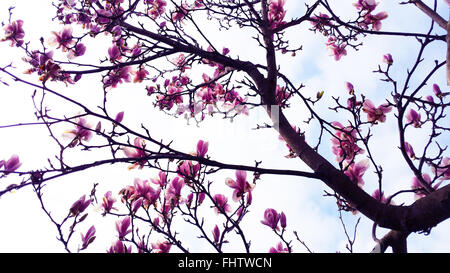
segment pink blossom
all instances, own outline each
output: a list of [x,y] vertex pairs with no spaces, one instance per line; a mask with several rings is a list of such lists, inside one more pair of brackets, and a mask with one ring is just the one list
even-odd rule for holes
[[370,13],[366,14],[362,23],[361,22],[362,27],[367,28],[368,25],[372,25],[372,29],[376,31],[378,31],[380,30],[382,25],[381,21],[387,18],[388,16],[389,15],[385,12],[380,12],[374,15],[373,15]]
[[366,113],[367,113],[368,122],[370,122],[375,125],[378,121],[383,122],[387,119],[385,114],[390,112],[392,109],[392,107],[388,105],[381,105],[377,107],[375,107],[373,103],[368,99],[366,99],[363,104],[363,106],[362,110]]
[[134,191],[130,192],[130,200],[134,200],[139,198],[142,197],[144,198],[144,205],[147,209],[151,204],[155,204],[155,203],[159,197],[160,196],[161,188],[154,189],[148,180],[142,180],[138,178],[137,177],[134,181],[134,188],[133,186]]
[[421,120],[420,122],[421,117],[420,113],[416,112],[414,109],[410,109],[406,116],[405,116],[409,124],[411,124],[415,127],[417,128],[421,127]]
[[363,178],[362,178],[365,172],[369,167],[369,162],[367,159],[363,160],[362,160],[355,164],[356,163],[351,164],[344,173],[349,177],[351,181],[355,183],[360,187],[362,188],[364,186],[364,182]]
[[133,214],[135,214],[139,208],[143,205],[144,199],[145,198],[141,197],[136,200],[132,201],[131,206]]
[[106,252],[111,253],[131,253],[132,249],[132,248],[131,244],[128,248],[122,241],[118,240],[109,248],[110,249]]
[[440,180],[449,180],[450,178],[450,158],[448,157],[444,157],[440,165],[433,167],[432,168],[433,173],[437,176],[440,177]]
[[179,21],[183,20],[186,15],[187,15],[187,11],[189,8],[186,3],[182,3],[181,7],[177,8],[178,9],[174,12],[173,12],[171,17],[173,21]]
[[169,253],[171,247],[171,243],[167,241],[157,241],[156,243],[152,243],[151,245],[152,249],[155,253]]
[[315,15],[311,17],[311,24],[312,24],[314,29],[316,29],[320,31],[324,30],[324,26],[331,26],[331,18],[326,14],[320,12],[319,15]]
[[24,42],[23,37],[24,39],[25,33],[22,27],[23,25],[23,20],[17,20],[12,22],[5,27],[4,26],[5,36],[1,41],[11,41],[10,47],[11,46],[17,46],[17,47],[21,46]]
[[152,19],[155,19],[164,14],[165,10],[165,8],[167,4],[165,0],[146,0],[143,2],[151,6],[147,9],[147,14],[149,14]]
[[186,178],[192,178],[196,176],[200,168],[200,164],[195,164],[190,160],[184,160],[181,165],[178,166],[178,171],[177,169],[178,174]]
[[78,43],[75,47],[75,48],[70,50],[68,56],[69,59],[74,59],[72,58],[78,57],[84,55],[86,50],[86,46],[84,44],[80,43]]
[[373,11],[376,7],[379,4],[373,0],[358,0],[358,2],[353,4],[358,10],[365,10],[369,12]]
[[405,144],[405,150],[409,157],[413,159],[415,158],[415,153],[413,147],[407,142],[403,143]]
[[121,57],[121,53],[119,49],[116,45],[114,45],[108,49],[108,54],[111,61],[115,61],[120,59]]
[[286,216],[284,212],[281,212],[280,217],[280,224],[281,228],[284,228],[282,229],[286,228],[287,224]]
[[433,84],[433,91],[435,95],[439,98],[441,98],[443,94],[440,88],[437,84]]
[[104,83],[105,87],[111,88],[115,88],[120,83],[126,82],[130,82],[131,80],[131,76],[132,70],[131,66],[126,66],[124,67],[119,67],[109,72],[109,76],[105,77],[103,84]]
[[218,243],[220,238],[220,230],[216,224],[212,232],[215,244],[216,243]]
[[128,229],[130,225],[131,221],[131,219],[129,216],[117,221],[116,222],[116,229],[118,233],[119,240],[124,240],[122,239],[133,230],[129,229]]
[[280,87],[278,84],[275,91],[275,97],[276,101],[279,106],[283,106],[285,105],[287,100],[290,98],[291,94],[288,92],[286,92],[286,88],[284,87]]
[[382,191],[380,195],[380,191],[381,190],[377,189],[372,193],[372,197],[377,200],[381,201],[383,203],[387,203],[387,201],[386,197],[385,197],[383,192]]
[[289,253],[289,249],[287,248],[283,248],[283,246],[281,242],[280,242],[275,246],[277,247],[271,247],[269,251],[269,253]]
[[345,48],[346,47],[346,43],[336,44],[336,38],[334,37],[330,37],[328,40],[327,44],[327,48],[328,48],[330,52],[330,56],[334,56],[335,61],[339,61],[343,55],[344,56],[347,55],[347,52]]
[[227,202],[228,202],[228,198],[226,197],[222,194],[216,194],[213,198],[214,202],[216,206],[215,209],[215,211],[217,214],[222,213],[226,213],[231,211],[231,207],[230,206]]
[[54,36],[49,41],[50,45],[57,46],[58,50],[61,46],[63,50],[63,51],[67,51],[75,42],[72,35],[72,28],[70,27],[66,27],[59,32],[55,32],[55,31],[52,32]]
[[[415,194],[414,196],[416,200],[421,198],[425,196],[427,192],[424,190],[422,185],[417,177],[413,177],[413,178],[411,181],[411,189],[415,190]],[[431,182],[431,178],[428,174],[424,173],[422,176],[423,180],[429,185],[431,186],[432,180]],[[440,186],[441,182],[435,184],[431,187],[436,190]]]
[[143,81],[149,73],[145,68],[143,68],[139,69],[139,70],[135,72],[135,78],[133,80],[134,83],[139,83]]
[[392,65],[393,63],[393,59],[391,54],[386,54],[384,55],[383,56],[383,62],[387,63],[388,65]]
[[260,222],[263,224],[268,226],[273,229],[279,229],[278,224],[279,220],[280,222],[281,215],[274,209],[269,208],[265,210],[264,215],[264,219]]
[[117,112],[115,119],[113,120],[117,123],[119,123],[123,120],[124,114],[124,112],[122,111],[118,113]]
[[180,203],[181,199],[181,191],[185,184],[184,180],[178,177],[175,177],[171,182],[168,187],[165,195],[166,202],[172,207],[176,206]]
[[71,145],[75,146],[78,142],[85,141],[89,141],[92,137],[93,135],[91,130],[92,126],[91,124],[87,123],[87,120],[83,117],[77,117],[75,120],[75,127],[74,129],[65,131],[63,135],[64,137],[72,140]]
[[99,24],[107,24],[111,22],[111,18],[113,15],[113,13],[111,11],[103,9],[98,9],[97,11],[96,9],[97,17],[96,22]]
[[0,168],[4,167],[4,174],[8,174],[17,170],[22,164],[20,161],[18,156],[16,155],[12,155],[7,161],[1,160],[0,163]]
[[167,176],[165,172],[161,171],[158,174],[158,178],[156,179],[151,179],[151,182],[160,186],[160,187],[164,187],[166,185],[167,181]]
[[347,101],[347,108],[351,110],[354,109],[362,104],[362,102],[357,100],[355,95],[351,96]]
[[286,0],[270,0],[268,15],[268,18],[270,23],[270,27],[271,29],[275,29],[277,27],[286,23],[283,20],[285,16],[286,12],[284,9],[284,6],[286,2]]
[[103,203],[101,205],[105,213],[112,211],[110,210],[112,209],[116,209],[113,206],[113,205],[116,201],[116,199],[112,197],[112,193],[113,192],[109,191],[104,195],[103,199]]
[[349,82],[345,82],[345,86],[346,90],[350,93],[349,94],[353,95],[354,91],[354,87],[353,84],[352,84]]
[[356,144],[357,136],[357,130],[349,126],[344,128],[339,122],[333,122],[332,125],[337,127],[335,135],[331,140],[332,144],[332,152],[336,155],[336,159],[339,163],[344,160],[351,161],[356,155],[365,152]]
[[233,200],[237,202],[246,192],[251,192],[254,186],[249,183],[246,179],[246,172],[242,170],[236,170],[236,181],[230,178],[227,178],[225,182],[228,186],[234,189],[233,196]]
[[[144,158],[146,157],[145,146],[145,140],[137,136],[134,140],[134,146],[132,147],[123,147],[121,148],[122,150],[128,158]],[[129,170],[139,167],[139,169],[142,169],[146,162],[146,161],[147,160],[143,159],[140,161],[135,163],[128,167]]]
[[208,150],[208,145],[209,143],[202,140],[199,140],[197,144],[197,150],[196,155],[199,157],[205,157],[206,154]]
[[90,244],[94,241],[96,237],[95,235],[96,231],[95,226],[92,225],[85,234],[81,234],[82,246],[80,250],[83,250],[87,248],[89,244]]
[[91,203],[93,201],[90,199],[86,200],[86,195],[84,195],[80,198],[74,203],[73,204],[70,209],[71,214],[74,216],[81,214]]

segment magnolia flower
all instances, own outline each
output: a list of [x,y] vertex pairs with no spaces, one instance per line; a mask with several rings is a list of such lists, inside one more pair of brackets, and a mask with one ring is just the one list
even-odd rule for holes
[[263,224],[268,226],[273,229],[279,229],[278,226],[278,222],[280,221],[281,215],[277,213],[278,212],[274,209],[269,208],[265,210],[264,215],[264,219],[260,222]]
[[220,238],[220,230],[216,224],[212,232],[215,244],[216,243],[218,243]]
[[286,2],[286,0],[270,0],[268,15],[268,17],[270,24],[270,29],[274,29],[279,26],[285,24],[283,20],[285,16],[286,12],[284,9],[284,6]]
[[387,18],[388,16],[389,15],[385,12],[380,12],[374,15],[373,15],[370,13],[366,15],[365,14],[364,20],[362,23],[362,25],[363,27],[371,24],[372,26],[372,30],[378,31],[381,29],[382,25],[381,21]]
[[74,203],[73,204],[70,209],[71,214],[74,216],[81,214],[90,204],[93,201],[90,199],[86,200],[86,195],[84,195],[80,198]]
[[442,98],[443,94],[440,88],[437,84],[433,84],[433,92],[438,98]]
[[344,56],[348,54],[347,53],[346,48],[345,50],[346,44],[344,43],[340,44],[336,44],[335,42],[335,38],[334,37],[330,37],[327,43],[327,48],[328,48],[330,52],[330,56],[334,56],[335,61],[339,61],[343,55]]
[[384,55],[383,56],[383,62],[387,63],[388,65],[392,65],[393,63],[393,59],[391,54],[386,54]]
[[[428,193],[424,190],[422,185],[417,177],[413,177],[413,178],[411,181],[411,189],[415,190],[415,195],[414,193],[415,200],[419,199],[423,197]],[[425,173],[421,175],[423,179],[427,184],[431,186],[432,182],[431,177],[427,174]],[[432,188],[436,190],[440,186],[441,182],[432,185]]]
[[106,252],[111,253],[131,253],[132,249],[132,248],[131,244],[128,248],[122,241],[118,240],[109,248],[110,249]]
[[225,182],[228,186],[234,189],[233,196],[233,200],[237,202],[246,192],[250,192],[253,189],[254,185],[251,185],[246,179],[246,172],[242,170],[236,170],[236,181],[230,178],[227,178]]
[[332,152],[336,155],[336,159],[339,163],[344,160],[351,161],[356,155],[365,152],[356,144],[357,134],[357,130],[350,127],[344,127],[338,122],[334,122],[331,124],[339,129],[336,130],[335,137],[331,138],[332,146]]
[[121,53],[119,49],[116,45],[114,45],[108,49],[108,54],[111,61],[113,61],[117,60],[121,58]]
[[209,143],[202,140],[199,140],[197,144],[197,150],[196,155],[199,157],[204,157],[206,154],[208,150],[208,147]]
[[271,247],[269,251],[269,253],[288,253],[289,251],[289,249],[287,248],[283,248],[283,246],[281,242],[280,242],[275,246],[277,247]]
[[353,4],[358,10],[366,10],[369,12],[373,11],[376,7],[379,4],[373,0],[358,0],[358,2]]
[[116,123],[120,123],[123,119],[124,115],[124,112],[122,111],[118,113],[117,114],[114,119]]
[[450,178],[450,158],[448,157],[444,157],[440,165],[432,168],[433,173],[437,176],[440,177],[440,180],[449,180]]
[[113,206],[113,205],[116,201],[116,199],[112,197],[112,193],[113,192],[109,191],[104,195],[103,199],[103,203],[101,205],[105,213],[112,211],[110,210],[112,209],[116,209]]
[[227,203],[228,201],[227,197],[226,197],[222,194],[216,194],[213,198],[215,205],[216,205],[215,210],[215,211],[217,214],[225,212],[226,213],[231,211],[231,208],[229,204]]
[[381,190],[377,189],[372,193],[372,197],[377,200],[381,201],[383,203],[387,203],[387,201],[386,197],[385,197],[383,192],[382,191],[380,195],[380,191]]
[[96,237],[95,235],[96,231],[95,226],[91,226],[85,234],[81,234],[82,246],[80,250],[86,249],[88,245],[92,243],[95,239]]
[[346,90],[350,93],[349,94],[353,95],[354,93],[354,88],[353,84],[352,84],[349,82],[345,82],[345,86]]
[[98,9],[96,10],[97,16],[96,20],[98,24],[107,24],[111,22],[111,19],[110,19],[113,15],[113,13],[111,11],[103,9]]
[[286,216],[283,211],[282,213],[281,211],[280,218],[280,224],[281,228],[284,228],[282,229],[286,228],[287,223],[286,220],[287,222]]
[[68,130],[64,132],[63,137],[67,138],[72,140],[71,145],[72,146],[74,146],[83,140],[84,141],[89,141],[92,137],[93,135],[91,130],[92,126],[91,124],[87,123],[87,120],[83,117],[79,117],[75,119],[75,128],[71,130]]
[[152,183],[159,185],[160,187],[164,187],[166,185],[167,181],[167,174],[165,172],[161,171],[158,174],[158,178],[156,179],[150,179]]
[[178,205],[181,199],[181,191],[185,184],[184,180],[179,177],[175,177],[171,182],[168,188],[167,188],[165,196],[166,202],[171,205],[171,207]]
[[3,41],[8,41],[8,39],[11,43],[10,46],[21,46],[24,42],[23,37],[24,39],[25,33],[22,27],[23,25],[23,20],[17,20],[12,22],[5,27],[4,28],[5,33],[5,37],[0,40]]
[[12,155],[7,161],[1,160],[0,163],[0,168],[4,167],[4,174],[8,174],[17,170],[22,164],[20,161],[18,156],[16,155]]
[[70,47],[72,47],[75,42],[72,35],[72,28],[70,27],[66,27],[59,32],[55,32],[55,31],[52,32],[54,36],[55,37],[50,38],[49,43],[49,44],[53,46],[57,46],[58,50],[61,46],[63,50],[63,51],[67,51]]
[[139,70],[134,73],[135,74],[135,78],[133,80],[134,83],[138,83],[142,82],[149,73],[145,68],[140,68]]
[[[144,158],[146,157],[145,146],[145,140],[137,136],[134,140],[134,146],[132,147],[123,147],[121,148],[122,150],[128,158]],[[139,169],[142,169],[146,162],[146,161],[147,160],[143,159],[142,160],[137,162],[133,164],[128,167],[129,170],[139,167]]]
[[415,159],[415,153],[413,147],[407,142],[404,143],[405,146],[405,150],[409,157],[413,159]]
[[287,99],[288,100],[291,96],[292,95],[288,92],[287,92],[285,87],[280,87],[278,84],[275,91],[275,97],[276,101],[279,106],[284,106]]
[[418,128],[421,127],[421,120],[420,122],[421,117],[420,113],[416,112],[414,109],[410,109],[410,110],[405,117],[410,125],[411,123],[414,127]]
[[319,15],[315,15],[311,16],[311,23],[313,26],[313,28],[318,30],[321,31],[324,29],[324,26],[330,26],[331,24],[331,20],[330,15],[319,12]]
[[373,103],[368,99],[366,99],[363,104],[363,106],[362,110],[366,113],[367,113],[368,122],[372,122],[371,123],[376,125],[377,121],[383,122],[387,119],[385,114],[390,112],[392,109],[392,107],[387,105],[381,105],[377,107],[375,107]]
[[131,219],[128,215],[128,217],[126,217],[121,220],[116,221],[116,229],[118,233],[119,240],[124,240],[122,239],[133,230],[129,229],[128,229],[130,225],[131,221]]
[[160,196],[161,188],[154,189],[148,180],[142,180],[138,178],[137,177],[134,181],[134,187],[129,188],[129,193],[128,191],[129,199],[131,200],[135,200],[141,197],[144,198],[143,202],[145,207],[148,208],[149,206],[150,205],[155,203],[159,197]]
[[165,0],[146,0],[143,2],[151,6],[148,8],[147,9],[147,14],[153,19],[155,19],[165,13],[165,8],[167,4]]
[[123,67],[119,67],[109,72],[108,76],[105,77],[103,81],[104,85],[108,88],[116,88],[118,84],[120,84],[124,82],[129,82],[131,81],[132,67],[130,66],[125,66]]
[[[69,51],[68,58],[71,59],[84,55],[84,54],[86,51],[86,46],[84,44],[80,43],[79,43],[75,46],[75,48]],[[79,75],[81,75],[80,73]]]
[[162,241],[160,240],[155,243],[153,243],[151,244],[152,250],[156,253],[169,253],[171,247],[171,243],[167,241]]
[[180,176],[187,178],[192,178],[196,176],[200,168],[200,164],[193,164],[191,160],[184,160],[182,164],[178,166],[178,170],[177,171]]
[[362,188],[364,184],[363,176],[365,172],[369,167],[369,161],[366,159],[354,164],[354,163],[350,165],[344,173],[344,174],[348,176],[352,182],[356,183],[358,186]]

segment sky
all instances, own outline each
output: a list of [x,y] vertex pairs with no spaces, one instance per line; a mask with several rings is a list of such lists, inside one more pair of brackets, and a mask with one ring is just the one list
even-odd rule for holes
[[[262,159],[262,167],[301,170],[309,170],[300,160],[284,158],[288,151],[274,130],[253,130],[257,125],[268,121],[263,109],[255,109],[249,115],[236,118],[232,122],[218,118],[207,119],[198,126],[182,119],[169,117],[152,107],[152,99],[143,97],[143,89],[125,83],[110,94],[108,107],[111,113],[125,111],[123,123],[137,129],[142,121],[156,139],[174,140],[173,146],[185,152],[193,151],[198,139],[209,141],[209,155],[215,160],[236,164],[252,165]],[[382,103],[391,90],[373,71],[380,65],[383,54],[391,53],[394,58],[393,74],[402,82],[407,68],[412,65],[419,45],[413,38],[385,37],[367,37],[363,39],[364,46],[358,51],[351,50],[338,62],[328,55],[325,45],[326,38],[307,31],[308,26],[302,26],[286,33],[292,44],[303,45],[303,50],[294,57],[279,54],[278,59],[282,72],[289,76],[295,84],[305,84],[304,93],[313,96],[320,90],[326,91],[324,97],[317,107],[327,119],[345,121],[345,117],[338,116],[328,109],[333,96],[345,96],[344,82],[349,81],[377,105]],[[260,224],[265,208],[272,208],[286,213],[288,223],[287,234],[295,241],[292,231],[296,230],[301,238],[313,252],[346,252],[345,246],[347,242],[333,198],[323,197],[324,190],[329,190],[322,183],[304,178],[266,175],[258,182],[253,192],[253,204],[242,225],[251,240],[254,252],[265,252],[279,241],[266,226]],[[56,240],[56,229],[43,212],[31,188],[26,188],[0,197],[0,252],[64,252],[62,244]],[[109,189],[116,193],[126,185],[130,185],[136,177],[147,179],[158,174],[155,170],[127,170],[125,165],[106,166],[67,176],[49,183],[45,191],[44,200],[55,216],[63,217],[74,201],[91,190],[93,183],[101,182],[97,190],[99,198]],[[58,153],[58,147],[49,139],[47,129],[36,126],[23,126],[0,130],[0,158],[8,158],[13,154],[18,154],[23,164],[20,170],[41,168]],[[387,194],[409,187],[412,175],[399,155],[394,117],[391,112],[385,124],[373,128],[374,137],[371,144],[375,157],[383,166],[384,188]],[[25,20],[26,39],[37,45],[40,37],[51,37],[51,30],[60,30],[61,26],[51,20],[54,10],[48,1],[2,0],[0,4],[0,21],[7,23],[9,6],[15,6],[13,18]],[[4,75],[0,75],[0,79],[9,83],[9,87],[0,84],[0,125],[35,121],[31,95],[34,88],[14,82]],[[264,55],[246,31],[218,31],[203,20],[201,25],[215,45],[229,47],[231,55],[264,64]],[[388,11],[389,17],[383,21],[383,30],[426,32],[429,26],[428,18],[412,6],[398,6],[398,1],[380,1],[377,11]],[[115,218],[102,216],[94,208],[90,208],[89,215],[85,222],[79,225],[74,236],[74,250],[79,242],[79,231],[85,232],[93,223],[97,228],[97,237],[87,252],[104,252],[115,240]],[[449,220],[434,228],[429,235],[411,234],[408,241],[410,252],[450,252]],[[75,86],[64,88],[64,93],[93,107],[101,100],[101,86],[98,75],[86,77]],[[354,252],[368,252],[375,246],[371,236],[372,223],[363,216],[344,212],[346,227],[351,233],[357,221],[361,216],[354,248]],[[294,106],[286,110],[286,115],[293,124],[307,128],[307,140],[314,142],[318,127],[308,128],[302,121],[308,116],[298,100],[291,102]],[[8,47],[7,43],[1,43],[2,57],[0,65],[4,66],[12,61],[19,76],[25,68],[20,50]],[[183,239],[197,252],[207,252],[212,250],[195,238],[199,233],[183,224]],[[234,171],[222,171],[212,177],[214,190],[231,196],[232,190],[224,184],[225,177],[234,177]],[[83,60],[98,59],[99,54],[106,55],[104,39],[91,39],[93,50],[88,50]],[[73,115],[79,110],[66,105],[61,107],[59,99],[49,96],[46,101],[54,113]],[[353,0],[330,1],[343,18],[354,15]],[[420,69],[427,70],[434,58],[443,59],[446,47],[437,45],[426,52],[427,60]],[[304,12],[304,1],[287,0],[287,19]],[[372,168],[365,176],[367,192],[371,193],[378,186]],[[74,164],[84,162],[87,153],[76,150],[66,156]],[[445,88],[445,71],[441,70],[430,80]],[[406,136],[417,145],[423,144],[426,132]],[[333,160],[329,143],[324,143],[319,149],[328,159]],[[0,182],[10,184],[20,182],[20,178],[10,176]],[[438,11],[448,17],[448,8],[442,0]],[[243,251],[238,243],[227,246],[227,251]],[[294,241],[294,251],[301,253],[307,250]],[[414,198],[401,196],[398,202],[411,203]],[[102,153],[89,153],[89,159],[101,158]],[[386,230],[378,229],[378,236],[382,237]],[[215,221],[208,221],[211,231]],[[37,80],[24,74],[24,79]],[[413,79],[412,84],[417,83],[418,77]],[[61,132],[68,129],[62,125]],[[212,220],[214,216],[205,212]],[[328,135],[322,141],[330,140]],[[442,143],[450,143],[446,138]]]

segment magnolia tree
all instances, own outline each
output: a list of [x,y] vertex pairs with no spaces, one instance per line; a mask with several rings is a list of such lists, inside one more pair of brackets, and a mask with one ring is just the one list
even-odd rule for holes
[[[0,197],[32,188],[43,213],[55,227],[57,238],[67,252],[87,251],[101,232],[101,220],[109,218],[116,227],[109,244],[102,247],[109,252],[196,252],[196,242],[182,239],[187,232],[210,247],[208,251],[225,252],[228,245],[235,244],[234,251],[278,252],[313,251],[290,224],[298,216],[286,213],[283,208],[265,207],[263,215],[256,215],[259,225],[270,231],[279,243],[265,249],[254,249],[250,237],[254,229],[243,224],[250,215],[259,184],[275,177],[272,187],[280,187],[284,194],[271,196],[275,201],[296,194],[283,186],[283,178],[288,176],[323,183],[325,190],[317,203],[332,199],[340,220],[344,215],[357,218],[354,233],[344,227],[348,250],[352,251],[360,218],[366,219],[374,225],[367,233],[371,237],[374,251],[407,252],[407,237],[413,233],[429,234],[433,228],[450,217],[450,162],[447,149],[449,126],[446,69],[447,29],[448,1],[428,1],[412,0],[395,3],[400,10],[421,16],[427,22],[426,31],[406,32],[401,29],[384,31],[383,25],[389,14],[374,0],[343,1],[231,0],[188,0],[184,1],[148,0],[55,0],[50,4],[54,10],[52,31],[36,41],[27,40],[28,30],[37,19],[24,17],[12,7],[5,11],[3,45],[13,47],[22,60],[3,58],[1,81],[6,92],[13,81],[29,88],[35,120],[14,122],[2,116],[2,135],[15,128],[45,127],[54,154],[38,167],[26,169],[22,154],[3,155],[0,164]],[[291,160],[297,168],[272,168],[259,158],[245,164],[223,160],[213,152],[213,145],[221,146],[223,153],[233,149],[232,144],[213,142],[200,134],[189,140],[195,144],[189,150],[177,149],[177,142],[186,137],[182,129],[172,129],[170,139],[161,139],[151,125],[161,121],[144,114],[126,117],[151,108],[163,112],[166,119],[187,120],[191,126],[200,126],[209,120],[228,121],[251,117],[259,108],[269,118],[264,122],[255,122],[253,130],[277,132],[269,141],[282,144],[284,156],[274,160]],[[408,53],[410,62],[396,69],[396,58],[392,51],[372,58],[378,62],[367,81],[381,81],[383,88],[376,97],[359,89],[355,82],[344,78],[336,93],[303,84],[300,75],[293,76],[289,62],[303,55],[302,39],[294,37],[313,37],[323,43],[323,47],[304,50],[329,51],[329,59],[338,64],[364,48],[363,40],[403,39],[418,50]],[[105,177],[105,181],[91,182],[87,176],[71,185],[85,190],[78,199],[55,203],[45,197],[50,187],[74,175],[112,165],[116,169],[127,170],[128,175],[121,177]],[[396,181],[382,172],[390,153],[381,156],[377,134],[389,121],[396,126],[385,141],[395,144],[395,151],[402,160],[390,163],[409,172],[408,181]],[[87,81],[97,81],[81,96],[70,89]],[[130,100],[115,101],[116,93],[132,91],[135,96]],[[221,39],[219,34],[233,31],[248,39]],[[305,119],[288,118],[289,111],[300,111]],[[111,180],[121,180],[125,185],[113,190]],[[389,184],[403,185],[401,189],[388,192]],[[26,64],[25,75],[15,67]],[[430,49],[438,57],[427,58]],[[447,11],[439,16],[438,6]],[[61,215],[52,212],[57,209],[64,211]],[[232,151],[237,159],[240,151]],[[351,69],[362,69],[356,64]]]

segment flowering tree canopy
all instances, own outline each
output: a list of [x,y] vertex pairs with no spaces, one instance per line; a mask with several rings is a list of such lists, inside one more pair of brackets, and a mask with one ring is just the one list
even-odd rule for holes
[[[58,239],[67,252],[87,251],[102,234],[100,223],[106,219],[113,219],[109,245],[101,246],[108,252],[194,252],[198,243],[183,239],[187,225],[198,240],[206,243],[208,251],[225,252],[230,244],[245,252],[291,252],[310,249],[292,224],[297,215],[282,207],[266,206],[255,224],[274,235],[278,242],[263,249],[254,249],[246,219],[251,217],[262,183],[270,183],[269,188],[280,188],[282,195],[271,195],[271,199],[280,201],[287,196],[298,194],[283,186],[283,178],[290,177],[319,183],[325,187],[324,197],[313,201],[319,203],[332,199],[344,229],[347,250],[352,252],[356,236],[349,235],[343,219],[362,217],[371,223],[368,233],[376,250],[384,252],[390,246],[394,252],[406,252],[408,235],[415,233],[427,233],[450,217],[450,177],[448,109],[450,96],[446,88],[450,82],[449,23],[442,16],[448,16],[449,2],[413,0],[390,4],[427,22],[426,31],[384,30],[384,25],[392,16],[375,0],[340,1],[322,0],[299,1],[289,0],[57,0],[52,3],[52,30],[45,30],[38,42],[27,38],[37,17],[24,17],[12,7],[3,13],[4,31],[1,44],[22,58],[3,57],[0,69],[5,92],[20,84],[30,91],[35,121],[16,121],[13,116],[1,118],[2,136],[10,130],[37,126],[45,129],[52,146],[48,160],[38,166],[26,163],[24,153],[0,154],[0,197],[32,188],[43,212],[56,228]],[[267,121],[252,123],[253,131],[272,133],[269,141],[281,146],[283,155],[267,154],[275,162],[294,162],[287,165],[270,166],[255,155],[254,161],[242,162],[243,152],[233,148],[233,141],[245,142],[250,139],[214,141],[200,134],[190,136],[181,128],[166,128],[170,139],[161,139],[162,132],[153,129],[154,124],[176,119],[201,127],[211,121],[227,121],[227,127],[236,126],[230,122],[250,118],[262,109]],[[397,58],[409,60],[398,65],[395,52],[388,52],[363,60],[376,64],[364,82],[378,82],[376,93],[370,93],[350,76],[361,70],[360,64],[339,68],[341,64],[373,42],[400,40],[415,49]],[[307,77],[288,64],[309,50],[319,57],[324,53],[334,63],[341,85],[324,90],[319,86],[329,79],[321,77],[318,87],[302,83]],[[46,192],[54,185],[80,174],[72,186],[84,192],[67,204],[59,202],[52,207]],[[384,170],[389,163],[409,174],[405,182],[385,174]],[[128,175],[112,175],[104,171],[107,166],[126,171]],[[87,182],[94,169],[105,181]],[[311,39],[321,42],[322,48],[302,47]],[[304,60],[302,70],[311,71],[317,69]],[[222,158],[217,152],[232,153],[233,161]],[[188,151],[177,144],[183,141],[191,143]],[[149,109],[156,110],[164,116],[149,115]],[[395,154],[399,160],[390,162],[390,154]],[[57,208],[65,212],[61,215],[52,212]],[[243,38],[231,39],[226,32]],[[47,145],[33,140],[35,146]],[[387,136],[382,131],[391,128]]]

